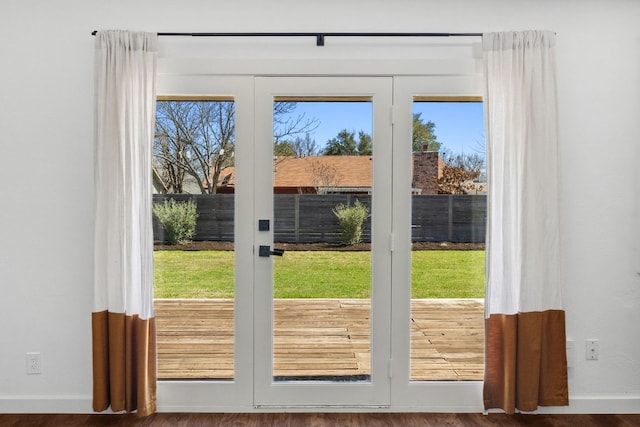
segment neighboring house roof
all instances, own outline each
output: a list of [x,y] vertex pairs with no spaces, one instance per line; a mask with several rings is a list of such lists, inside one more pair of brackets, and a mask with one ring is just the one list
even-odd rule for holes
[[218,187],[235,186],[235,167],[229,167],[222,170],[219,176],[217,185]]
[[[372,161],[370,156],[322,156],[292,157],[287,156],[274,159],[274,186],[284,188],[346,187],[351,188],[370,188],[372,181]],[[218,187],[233,187],[235,183],[235,167],[229,167],[221,171],[218,183]]]
[[[273,162],[274,172],[274,191],[280,193],[313,193],[321,191],[325,193],[366,193],[371,191],[372,183],[372,156],[338,156],[313,156],[301,157],[285,156],[274,158]],[[411,191],[415,194],[437,194],[437,185],[434,178],[441,176],[443,162],[437,153],[418,152],[413,154],[412,171],[414,178],[414,187]],[[229,167],[221,171],[218,181],[218,193],[234,192],[235,178],[235,167]]]
[[306,157],[279,157],[275,162],[275,176],[274,187],[371,187],[372,179],[372,160],[370,156],[310,156]]

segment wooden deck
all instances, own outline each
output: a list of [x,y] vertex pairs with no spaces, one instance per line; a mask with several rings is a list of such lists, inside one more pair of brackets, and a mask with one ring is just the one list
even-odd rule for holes
[[[370,312],[369,301],[360,299],[282,299],[274,301],[274,376],[278,378],[365,378],[370,372],[369,319]],[[218,299],[200,300],[155,300],[157,328],[158,379],[232,379],[234,370],[233,351],[233,332],[234,314],[233,301]],[[426,300],[412,300],[411,339],[411,380],[481,380],[483,376],[484,326],[482,300],[468,299],[441,300],[430,299]]]

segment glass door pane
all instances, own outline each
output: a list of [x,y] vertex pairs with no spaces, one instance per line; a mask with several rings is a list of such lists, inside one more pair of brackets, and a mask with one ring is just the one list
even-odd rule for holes
[[411,210],[412,243],[411,260],[411,381],[448,380],[483,380],[484,330],[484,241],[486,221],[486,179],[484,161],[483,111],[481,102],[430,101],[417,99],[413,103],[412,185]]
[[371,381],[371,252],[372,136],[372,99],[368,97],[358,99],[334,97],[330,100],[321,97],[289,98],[280,97],[274,100],[274,165],[273,170],[274,246],[287,252],[274,260],[273,307],[274,317],[273,360],[273,377],[275,381]]
[[154,241],[155,307],[157,323],[158,379],[203,379],[234,380],[235,303],[234,208],[235,176],[234,169],[235,135],[235,104],[233,99],[226,98],[194,99],[167,99],[157,101],[156,129],[153,155],[154,209]]

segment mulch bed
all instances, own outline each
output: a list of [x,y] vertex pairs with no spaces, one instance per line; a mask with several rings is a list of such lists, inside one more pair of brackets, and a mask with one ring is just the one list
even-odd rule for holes
[[[371,246],[369,243],[363,243],[352,245],[346,245],[334,243],[276,243],[275,247],[289,251],[369,251]],[[233,250],[233,242],[213,241],[195,241],[181,245],[167,245],[157,242],[154,246],[154,250],[175,250],[192,251],[215,250]],[[412,250],[485,250],[485,243],[462,243],[440,242],[414,242],[412,246]]]

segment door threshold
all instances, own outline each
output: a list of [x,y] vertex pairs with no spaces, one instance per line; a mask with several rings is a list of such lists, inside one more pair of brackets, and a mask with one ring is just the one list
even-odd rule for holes
[[340,383],[353,382],[370,382],[372,377],[368,374],[360,374],[358,375],[302,375],[280,376],[274,376],[273,381],[278,383],[287,382],[329,382],[333,383],[336,382]]
[[269,412],[348,412],[346,411],[355,412],[376,412],[380,410],[388,410],[392,407],[389,405],[254,405],[254,409],[259,410],[263,410]]

